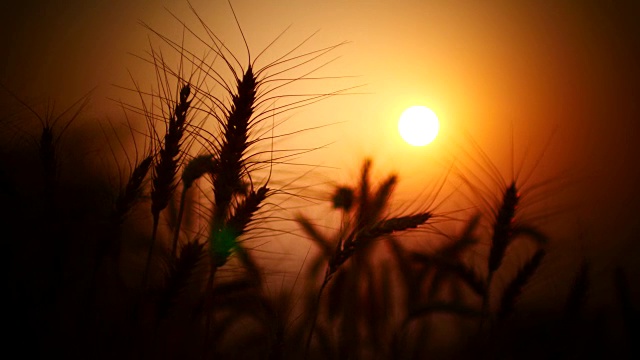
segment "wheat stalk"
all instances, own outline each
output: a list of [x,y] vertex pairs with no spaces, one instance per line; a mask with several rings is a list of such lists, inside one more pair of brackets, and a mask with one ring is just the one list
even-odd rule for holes
[[179,101],[176,105],[171,116],[169,117],[167,131],[164,137],[164,142],[159,152],[159,158],[155,165],[152,179],[151,206],[151,210],[154,220],[158,218],[160,213],[168,204],[177,184],[175,180],[178,169],[181,156],[181,145],[186,123],[187,114],[191,101],[188,100],[191,90],[190,86],[187,84],[182,86],[179,96]]
[[506,249],[513,237],[513,226],[515,221],[516,209],[520,200],[520,196],[514,180],[504,191],[501,203],[495,216],[491,241],[491,245],[488,260],[488,271],[486,285],[486,291],[482,301],[482,310],[485,315],[481,319],[478,330],[482,330],[485,318],[488,314],[489,310],[489,291],[491,287],[493,276],[495,272],[501,265]]
[[155,164],[152,178],[151,205],[151,211],[153,218],[153,227],[150,246],[148,251],[146,264],[142,281],[142,289],[146,288],[154,246],[156,241],[160,213],[168,204],[176,186],[175,180],[181,157],[181,151],[182,139],[187,121],[187,115],[191,102],[189,98],[191,90],[189,84],[185,84],[180,88],[179,99],[171,113],[168,120],[167,131],[164,137],[164,142],[159,152],[159,158]]
[[[213,185],[215,206],[213,210],[209,238],[209,251],[211,258],[210,289],[212,289],[214,276],[217,268],[225,264],[238,236],[239,227],[229,227],[231,204],[234,195],[243,195],[243,170],[245,166],[244,154],[248,146],[248,134],[259,82],[254,75],[250,65],[241,79],[236,77],[237,92],[233,94],[230,108],[226,110],[226,122],[222,123],[223,133],[217,157],[218,161],[217,171],[213,179]],[[247,198],[242,204],[237,207],[235,215],[240,215],[250,209],[241,209],[255,203]],[[266,186],[264,188],[260,195],[266,195]],[[255,197],[259,194],[252,192],[250,196]]]
[[[311,324],[306,343],[305,354],[308,355],[310,346],[317,320],[320,301],[323,292],[327,285],[344,263],[352,257],[355,252],[363,250],[379,238],[397,232],[415,228],[426,223],[432,216],[432,212],[426,212],[387,219],[380,219],[388,204],[389,199],[397,181],[397,177],[393,175],[386,178],[373,195],[371,193],[370,177],[371,161],[367,158],[362,166],[359,186],[356,199],[352,199],[355,192],[349,187],[342,186],[336,188],[333,199],[335,208],[339,208],[347,212],[354,212],[355,221],[347,231],[338,233],[337,240],[334,245],[317,231],[310,221],[302,216],[298,216],[298,220],[304,232],[319,245],[328,261],[324,278],[316,297]],[[351,207],[355,202],[356,208]]]
[[213,182],[215,205],[215,209],[213,217],[214,228],[221,225],[229,212],[232,198],[236,194],[242,193],[243,185],[242,178],[244,165],[244,157],[248,144],[248,133],[256,99],[257,87],[259,83],[254,76],[251,66],[249,66],[241,79],[237,79],[237,93],[232,95],[232,104],[226,115],[227,122],[223,126],[223,138],[218,154],[219,170],[215,177]]

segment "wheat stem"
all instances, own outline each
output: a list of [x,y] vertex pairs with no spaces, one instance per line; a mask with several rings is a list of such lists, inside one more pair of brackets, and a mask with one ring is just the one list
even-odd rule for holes
[[183,135],[187,121],[187,115],[191,102],[189,99],[191,89],[188,83],[181,87],[179,95],[179,100],[169,117],[167,131],[164,138],[164,143],[159,153],[159,160],[155,166],[152,180],[151,205],[151,211],[153,218],[153,227],[151,239],[141,286],[142,290],[146,288],[149,275],[151,261],[158,231],[159,219],[160,213],[168,204],[175,188],[175,177],[179,166],[180,154],[180,149]]

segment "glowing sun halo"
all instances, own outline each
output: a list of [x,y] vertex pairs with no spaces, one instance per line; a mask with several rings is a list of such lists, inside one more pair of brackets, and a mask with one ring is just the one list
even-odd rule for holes
[[406,109],[402,114],[399,121],[398,126],[400,134],[405,141],[411,145],[416,146],[423,146],[432,142],[437,136],[439,129],[439,122],[435,113],[426,107],[422,106],[413,106]]

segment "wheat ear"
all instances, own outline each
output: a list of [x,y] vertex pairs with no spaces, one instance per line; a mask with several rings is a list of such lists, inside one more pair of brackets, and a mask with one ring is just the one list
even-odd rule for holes
[[190,160],[185,167],[182,174],[182,181],[183,185],[176,225],[174,230],[171,253],[173,258],[175,258],[177,249],[180,230],[186,199],[187,192],[196,180],[207,174],[214,175],[217,167],[217,162],[211,154],[204,154],[196,157]]
[[261,203],[266,199],[268,188],[264,186],[255,191],[251,191],[248,195],[237,207],[234,213],[229,219],[226,224],[218,233],[213,235],[210,245],[210,250],[212,257],[214,266],[218,268],[224,265],[227,261],[231,253],[238,245],[237,241],[242,234],[246,232],[247,227],[260,207]]
[[96,261],[92,278],[92,287],[95,287],[96,277],[105,257],[109,254],[115,259],[116,264],[118,263],[121,249],[120,228],[126,217],[139,199],[142,192],[144,181],[150,168],[153,157],[150,155],[143,159],[132,171],[124,188],[120,189],[119,193],[113,205],[109,220],[108,229],[99,241],[97,249]]
[[178,169],[181,156],[181,151],[182,139],[187,121],[187,115],[191,102],[189,99],[191,89],[188,83],[182,86],[179,95],[179,100],[169,117],[167,131],[164,138],[164,142],[159,152],[159,159],[155,165],[152,178],[151,205],[151,211],[153,218],[153,229],[145,268],[142,281],[142,289],[146,288],[154,246],[156,239],[160,213],[168,204],[176,186],[175,180]]
[[488,316],[489,306],[489,294],[494,273],[501,265],[507,247],[513,236],[513,227],[515,219],[516,210],[520,200],[520,195],[514,181],[504,190],[502,201],[495,216],[491,241],[490,253],[488,259],[488,271],[486,285],[486,291],[482,301],[482,311],[484,315],[480,320],[479,331],[483,328],[485,317]]
[[215,205],[212,218],[209,240],[209,247],[211,258],[210,288],[213,288],[213,277],[217,268],[225,264],[233,246],[231,238],[235,239],[234,235],[228,233],[227,221],[231,210],[231,203],[234,196],[242,193],[243,183],[242,184],[245,151],[249,145],[248,138],[248,133],[259,83],[255,77],[251,66],[249,66],[241,79],[237,77],[237,93],[232,95],[231,107],[226,112],[226,122],[222,123],[223,134],[218,153],[218,165],[216,174],[213,179],[213,185]]
[[[347,212],[351,209],[354,213],[355,222],[347,233],[338,233],[336,245],[330,244],[313,226],[308,220],[302,217],[298,218],[299,223],[310,238],[320,245],[328,262],[324,278],[315,301],[311,325],[306,342],[305,354],[308,354],[316,323],[321,296],[327,285],[339,269],[356,251],[360,251],[370,245],[374,240],[386,235],[420,226],[432,218],[432,212],[425,212],[412,215],[386,219],[380,219],[386,208],[392,192],[398,179],[394,174],[386,178],[373,195],[371,193],[370,176],[371,162],[368,158],[362,166],[359,186],[356,199],[353,198],[356,191],[344,186],[336,188],[333,199],[335,208],[339,208]],[[351,207],[355,204],[355,208]]]

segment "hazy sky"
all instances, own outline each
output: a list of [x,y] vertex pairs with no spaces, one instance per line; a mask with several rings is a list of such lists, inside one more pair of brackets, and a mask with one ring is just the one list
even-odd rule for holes
[[[563,214],[572,227],[584,232],[583,243],[564,248],[593,255],[601,252],[606,261],[631,262],[629,254],[638,254],[640,175],[638,138],[640,134],[640,44],[639,5],[613,5],[592,1],[496,2],[456,1],[291,1],[233,1],[233,5],[254,56],[290,24],[287,34],[264,57],[265,62],[275,59],[319,29],[305,49],[315,49],[345,41],[351,42],[325,58],[340,57],[321,71],[322,75],[353,75],[358,77],[324,82],[313,91],[330,91],[359,84],[358,94],[330,99],[295,112],[290,126],[311,126],[340,123],[295,139],[301,143],[313,140],[318,145],[333,143],[328,149],[310,155],[304,161],[338,167],[337,179],[345,181],[356,174],[361,158],[372,155],[381,172],[398,171],[401,179],[400,196],[408,199],[417,186],[435,183],[454,160],[472,167],[472,158],[480,159],[466,139],[473,138],[509,178],[513,138],[515,163],[530,167],[543,155],[536,176],[569,180],[565,188],[546,192],[551,198],[566,194],[575,210]],[[151,68],[130,54],[144,55],[150,44],[162,44],[139,24],[140,20],[176,40],[183,31],[164,6],[196,29],[201,30],[185,1],[128,0],[116,1],[40,1],[2,2],[0,9],[0,82],[25,98],[54,98],[66,104],[97,86],[91,111],[116,120],[119,109],[105,97],[136,99],[111,84],[131,86],[128,69],[142,86],[152,86]],[[397,118],[406,107],[418,104],[428,106],[440,116],[442,133],[433,145],[413,149],[401,141],[395,130]],[[247,58],[227,1],[191,1],[206,22],[242,60]]]

